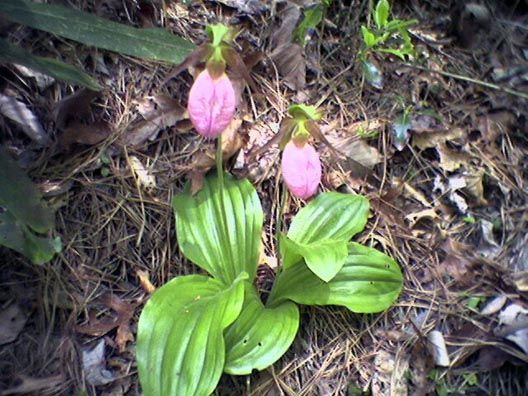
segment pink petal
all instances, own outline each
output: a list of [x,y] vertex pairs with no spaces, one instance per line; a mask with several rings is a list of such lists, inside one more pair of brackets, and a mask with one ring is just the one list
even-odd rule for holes
[[292,195],[302,199],[306,199],[314,195],[317,191],[322,176],[321,164],[319,156],[315,149],[310,144],[305,144],[301,147],[297,146],[292,140],[285,147],[282,158],[282,170],[283,178]]
[[224,131],[230,123],[235,113],[236,105],[236,101],[235,92],[232,84],[225,73],[217,79],[213,79],[206,69],[197,76],[189,93],[188,108],[190,118],[197,132],[208,138],[214,138]]

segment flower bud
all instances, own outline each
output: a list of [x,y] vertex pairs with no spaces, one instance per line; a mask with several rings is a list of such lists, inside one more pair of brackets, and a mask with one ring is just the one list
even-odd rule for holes
[[282,170],[283,178],[292,195],[302,199],[307,199],[314,195],[317,191],[319,183],[321,179],[321,164],[319,156],[314,147],[306,143],[300,146],[291,141],[284,148],[282,159]]
[[207,69],[206,69],[197,76],[189,93],[188,108],[190,118],[194,126],[198,133],[207,138],[215,138],[225,130],[232,120],[235,113],[236,105],[236,98],[234,89],[231,82],[225,73],[221,74],[219,78],[213,79]]

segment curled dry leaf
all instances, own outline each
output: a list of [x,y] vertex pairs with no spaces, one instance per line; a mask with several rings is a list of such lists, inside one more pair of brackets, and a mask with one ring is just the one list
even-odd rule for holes
[[167,96],[161,95],[153,97],[148,97],[139,102],[138,110],[144,119],[136,122],[131,125],[125,134],[122,140],[123,145],[133,146],[138,146],[144,143],[145,141],[154,139],[161,130],[173,126],[185,117],[185,108],[181,106],[179,102]]
[[139,279],[141,285],[145,292],[152,294],[156,289],[156,287],[151,283],[150,278],[148,272],[140,270],[139,269],[136,273]]
[[39,120],[34,113],[30,110],[26,104],[13,97],[2,94],[0,94],[0,114],[16,123],[28,137],[41,146],[47,146],[52,143],[49,137],[44,130]]
[[143,165],[139,159],[135,156],[131,156],[127,159],[129,159],[129,165],[140,186],[147,190],[152,189],[156,187],[156,180],[155,176],[150,173]]
[[303,52],[303,48],[299,44],[293,43],[286,43],[276,48],[270,55],[270,57],[275,64],[279,73],[283,78],[283,83],[289,88],[296,91],[304,88],[306,81],[306,63]]
[[481,311],[482,316],[483,315],[491,315],[500,311],[507,301],[507,297],[505,295],[501,295],[496,297],[491,300],[485,305]]

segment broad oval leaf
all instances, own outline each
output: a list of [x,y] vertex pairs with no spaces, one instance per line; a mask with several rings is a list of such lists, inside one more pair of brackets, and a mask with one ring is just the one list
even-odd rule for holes
[[183,395],[188,396],[195,395],[199,396],[208,395],[213,392],[221,376],[225,359],[225,345],[223,332],[238,316],[242,308],[244,297],[244,284],[243,279],[247,279],[247,274],[243,274],[228,289],[219,281],[203,275],[192,275],[175,278],[156,291],[144,307],[138,323],[137,346],[137,357],[139,376],[144,395],[149,396]]
[[[300,210],[293,220],[286,236],[293,242],[306,246],[324,242],[348,242],[354,235],[363,230],[366,224],[369,210],[369,202],[364,196],[332,192],[327,192],[319,195],[305,207]],[[323,275],[326,280],[333,273],[335,274],[341,267],[344,261],[343,255],[334,257],[322,255],[318,256],[306,253],[313,253],[313,248],[303,253],[300,249],[291,249],[291,246],[281,240],[280,249],[282,255],[284,268],[288,268],[300,261],[303,257],[310,262],[310,267],[316,274]],[[342,261],[329,262],[330,259]],[[327,272],[327,268],[334,269]]]
[[94,15],[73,9],[56,5],[41,4],[27,0],[1,0],[0,5],[0,13],[9,20],[54,34],[88,45],[146,59],[156,60],[179,64],[187,57],[194,48],[191,43],[160,28],[154,28],[140,29],[101,18]]
[[403,280],[401,271],[397,263],[390,257],[375,249],[355,243],[349,243],[349,254],[342,269],[330,282],[326,283],[313,274],[304,262],[300,262],[289,268],[283,270],[278,277],[269,299],[269,305],[274,306],[288,299],[304,305],[339,305],[344,306],[354,312],[363,313],[373,313],[385,310],[396,300],[402,288]]
[[326,282],[330,281],[342,268],[348,255],[348,246],[347,242],[340,240],[335,241],[331,240],[316,241],[308,244],[303,244],[293,241],[282,234],[281,242],[286,250],[296,253],[304,258],[305,262],[309,269],[321,279]]
[[223,190],[220,189],[220,184],[217,176],[213,175],[206,178],[203,189],[192,197],[189,183],[184,192],[174,197],[173,206],[176,217],[176,228],[178,244],[184,255],[190,260],[226,284],[231,284],[238,275],[245,270],[251,279],[255,278],[260,249],[260,242],[263,220],[263,214],[259,198],[252,184],[247,180],[236,180],[225,173]]
[[83,86],[93,90],[98,91],[102,89],[100,85],[92,78],[87,74],[73,66],[54,59],[36,56],[29,52],[12,44],[8,41],[0,38],[0,62],[14,63],[22,65],[39,72],[43,73],[56,79]]
[[379,0],[374,11],[373,15],[377,28],[380,29],[384,28],[387,25],[390,12],[390,6],[388,0]]
[[240,375],[250,374],[254,370],[262,370],[271,365],[276,361],[288,350],[294,339],[299,327],[299,311],[297,305],[290,301],[286,301],[273,308],[268,308],[263,305],[253,285],[247,285],[245,299],[241,314],[225,333],[226,351],[226,361],[224,371],[229,374]]

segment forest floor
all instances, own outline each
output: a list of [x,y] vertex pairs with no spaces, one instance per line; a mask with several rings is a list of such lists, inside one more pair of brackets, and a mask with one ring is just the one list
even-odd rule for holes
[[[276,267],[275,219],[282,216],[288,221],[304,203],[290,197],[283,206],[277,144],[259,151],[277,132],[291,102],[317,105],[325,115],[320,125],[326,137],[342,155],[337,162],[323,143],[316,143],[324,164],[321,189],[365,194],[370,199],[372,218],[358,240],[388,253],[401,265],[405,279],[404,290],[394,306],[382,314],[359,315],[342,308],[302,307],[300,331],[291,349],[273,367],[246,377],[222,376],[217,395],[424,395],[429,394],[520,395],[528,389],[528,55],[528,3],[521,1],[484,1],[490,17],[482,21],[463,8],[457,13],[453,1],[393,1],[393,15],[419,22],[409,30],[418,56],[407,63],[389,54],[374,54],[371,60],[384,72],[383,88],[373,88],[365,81],[357,54],[362,44],[360,26],[369,22],[369,0],[333,1],[321,25],[310,31],[306,45],[299,53],[279,48],[290,41],[292,28],[302,17],[302,10],[292,3],[228,1],[165,2],[165,10],[154,1],[62,1],[113,20],[140,27],[162,26],[198,45],[205,41],[204,26],[218,21],[241,28],[236,42],[250,65],[256,91],[246,88],[226,148],[229,170],[238,177],[248,177],[257,188],[266,215],[262,266]],[[168,80],[172,67],[90,48],[18,25],[3,33],[40,55],[53,56],[82,67],[106,88],[97,94],[58,82],[47,83],[12,66],[0,67],[0,90],[26,103],[49,133],[51,144],[41,148],[10,121],[0,117],[0,141],[22,163],[56,212],[56,232],[63,240],[63,251],[50,262],[38,267],[14,252],[0,249],[0,332],[9,328],[8,315],[15,314],[22,323],[15,341],[0,346],[0,394],[139,395],[134,343],[139,314],[151,291],[176,276],[200,271],[183,258],[177,246],[171,200],[189,178],[199,184],[200,175],[213,166],[214,145],[194,133],[184,110],[193,77],[187,70]]]

